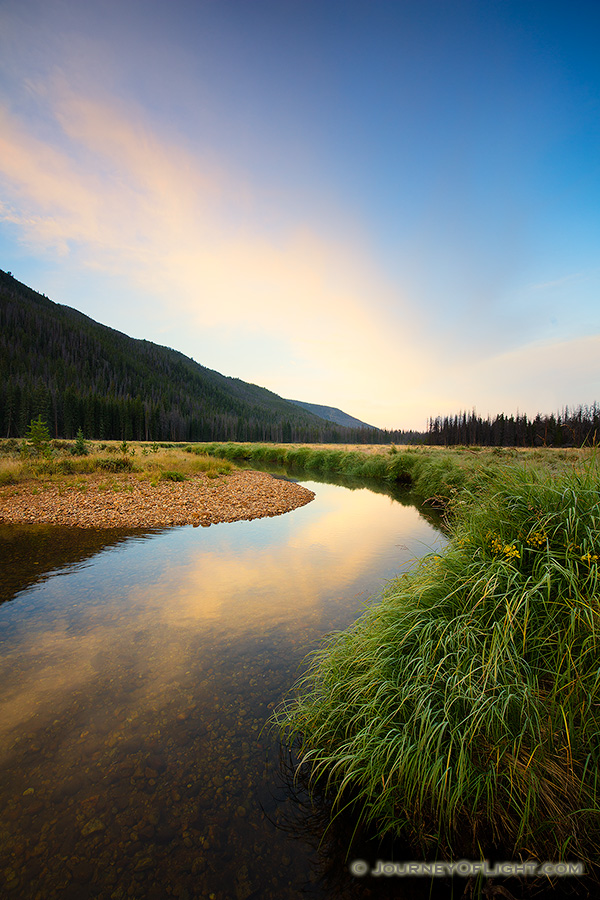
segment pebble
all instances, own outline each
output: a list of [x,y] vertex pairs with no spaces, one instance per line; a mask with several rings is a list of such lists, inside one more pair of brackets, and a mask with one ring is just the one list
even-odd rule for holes
[[105,827],[101,820],[97,818],[94,818],[86,822],[81,831],[82,836],[86,837],[91,835],[105,830]]

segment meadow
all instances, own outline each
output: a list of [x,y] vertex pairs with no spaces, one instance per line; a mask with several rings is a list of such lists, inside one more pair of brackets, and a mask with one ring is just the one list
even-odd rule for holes
[[402,485],[412,490],[421,502],[427,502],[450,513],[455,499],[467,489],[478,494],[508,468],[542,471],[554,476],[578,469],[593,457],[590,449],[518,448],[445,447],[417,445],[262,444],[227,442],[194,445],[209,455],[235,462],[254,463],[261,465],[281,465],[293,472],[305,472],[326,475],[337,475],[370,480],[379,484]]
[[69,483],[75,477],[81,481],[93,474],[104,475],[109,482],[112,476],[122,473],[132,473],[140,479],[155,482],[167,480],[180,481],[199,473],[205,473],[209,478],[232,472],[235,467],[231,462],[210,457],[193,445],[149,442],[86,441],[82,444],[72,440],[49,440],[42,447],[36,448],[27,442],[14,439],[0,440],[0,486],[21,484],[29,481],[33,489],[39,481]]

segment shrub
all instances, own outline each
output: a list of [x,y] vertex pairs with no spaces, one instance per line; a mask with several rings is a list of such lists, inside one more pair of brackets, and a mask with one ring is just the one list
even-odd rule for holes
[[0,486],[16,484],[19,480],[18,475],[14,470],[10,469],[6,469],[2,468],[4,469],[0,469]]
[[71,449],[71,454],[79,456],[84,456],[88,454],[89,450],[88,442],[84,438],[83,431],[81,427],[80,427],[77,432],[75,443]]
[[130,456],[123,456],[122,457],[104,458],[99,458],[95,463],[97,468],[106,471],[115,473],[118,472],[129,472],[134,470],[134,465]]
[[176,482],[182,482],[186,480],[186,476],[182,473],[177,471],[163,471],[160,476],[161,480]]
[[65,452],[67,451],[70,452],[72,446],[70,442],[65,440],[57,439],[52,439],[50,443],[53,450]]

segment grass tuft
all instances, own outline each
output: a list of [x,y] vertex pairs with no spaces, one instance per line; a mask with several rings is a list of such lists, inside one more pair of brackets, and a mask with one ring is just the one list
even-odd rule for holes
[[178,471],[172,470],[162,471],[160,477],[161,480],[165,481],[178,482],[182,482],[186,480],[186,476],[182,473]]

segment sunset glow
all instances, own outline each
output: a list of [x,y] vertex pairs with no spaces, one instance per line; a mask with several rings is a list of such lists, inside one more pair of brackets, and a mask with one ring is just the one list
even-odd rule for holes
[[547,412],[600,399],[600,258],[599,145],[600,61],[595,44],[600,15],[594,6],[540,2],[475,3],[266,0],[159,4],[98,2],[91,10],[71,0],[6,0],[0,7],[0,267],[42,293],[122,332],[176,348],[210,368],[266,387],[283,396],[337,407],[377,427],[425,429],[428,416],[475,408],[481,414]]

